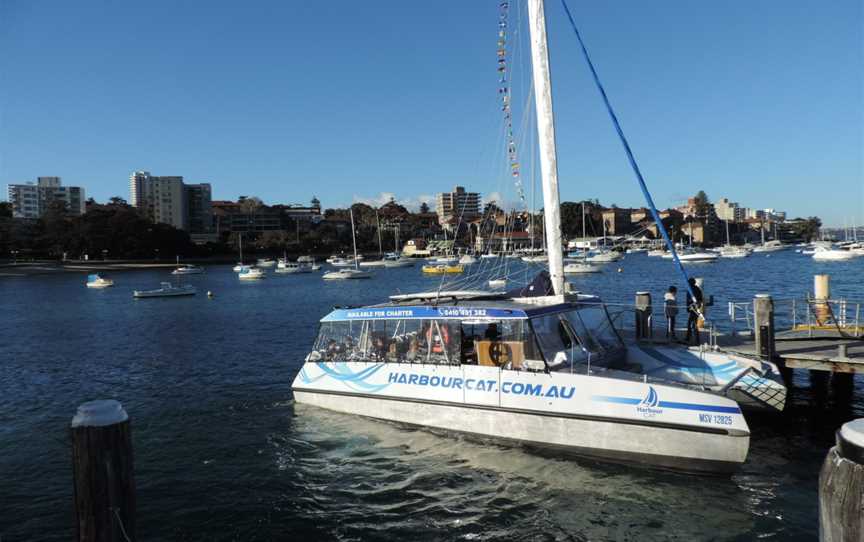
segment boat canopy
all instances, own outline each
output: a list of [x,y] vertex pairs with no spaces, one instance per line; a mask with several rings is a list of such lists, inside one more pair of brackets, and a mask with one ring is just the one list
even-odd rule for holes
[[309,359],[313,361],[342,362],[350,361],[481,365],[494,366],[515,370],[572,370],[580,364],[599,366],[618,364],[624,347],[603,304],[592,302],[576,302],[542,306],[498,301],[488,301],[464,306],[408,306],[395,304],[335,310],[322,319],[318,337]]
[[98,274],[89,274],[88,277],[88,282],[95,282],[101,279],[100,275]]

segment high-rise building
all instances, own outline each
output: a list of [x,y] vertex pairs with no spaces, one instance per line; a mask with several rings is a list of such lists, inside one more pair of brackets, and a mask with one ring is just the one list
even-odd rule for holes
[[451,224],[455,221],[461,221],[466,222],[474,219],[480,216],[480,193],[466,192],[464,187],[456,186],[452,192],[448,193],[439,193],[437,196],[436,208],[440,225],[446,225]]
[[68,213],[74,215],[82,215],[85,211],[85,192],[82,187],[62,186],[61,177],[38,177],[36,184],[30,182],[23,184],[8,184],[8,198],[13,208],[13,216],[17,218],[29,218],[33,219],[41,217],[53,202],[61,202],[65,204]]
[[714,204],[715,211],[719,219],[735,222],[746,218],[745,210],[740,207],[738,203],[732,202],[727,198],[721,198],[718,202]]
[[211,185],[207,182],[198,184],[184,185],[188,229],[190,233],[197,234],[206,234],[211,232],[213,228],[212,198]]
[[154,176],[146,171],[135,171],[130,176],[130,203],[154,222],[169,224],[176,228],[186,230],[192,233],[209,233],[212,228],[212,211],[211,207],[212,193],[211,185],[207,183],[185,185],[182,176]]

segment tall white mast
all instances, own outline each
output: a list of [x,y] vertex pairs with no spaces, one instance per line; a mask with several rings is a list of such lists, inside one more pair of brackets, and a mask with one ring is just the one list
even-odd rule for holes
[[560,212],[560,202],[558,190],[557,165],[549,63],[544,6],[543,0],[528,0],[528,8],[534,90],[544,206],[545,230],[550,275],[555,295],[564,294],[564,283]]
[[351,221],[352,234],[352,238],[354,257],[354,267],[359,270],[359,266],[357,256],[356,237],[355,232],[355,228],[353,216],[353,208],[349,208]]

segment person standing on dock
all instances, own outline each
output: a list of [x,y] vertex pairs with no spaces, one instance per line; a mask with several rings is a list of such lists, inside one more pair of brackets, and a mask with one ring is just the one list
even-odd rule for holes
[[664,295],[664,311],[667,321],[667,327],[666,334],[667,340],[675,340],[675,323],[678,311],[677,300],[677,289],[674,285],[669,287],[668,291]]
[[[703,297],[703,293],[696,283],[696,279],[690,276],[688,283],[690,287],[686,297],[688,313],[687,329],[685,341],[689,344],[699,344],[699,333],[697,325],[700,313],[702,309]],[[691,342],[691,334],[695,342]],[[692,298],[690,293],[692,290]]]

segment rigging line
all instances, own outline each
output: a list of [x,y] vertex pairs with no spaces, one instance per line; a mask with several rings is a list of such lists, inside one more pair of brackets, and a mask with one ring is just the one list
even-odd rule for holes
[[695,299],[694,292],[689,283],[689,277],[680,260],[672,242],[660,217],[631,149],[593,64],[588,53],[585,45],[567,4],[566,0],[561,0],[568,19],[578,41],[585,60],[590,70],[597,88],[601,95],[607,110],[622,144],[632,169],[637,178],[641,190],[654,220],[660,232],[672,254],[675,265],[678,271],[682,276],[688,292]]

